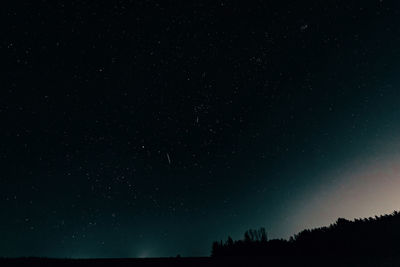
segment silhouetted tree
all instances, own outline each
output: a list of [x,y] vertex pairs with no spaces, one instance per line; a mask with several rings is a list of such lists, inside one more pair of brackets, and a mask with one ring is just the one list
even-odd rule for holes
[[358,264],[363,263],[379,262],[379,260],[396,259],[400,267],[400,222],[400,213],[396,211],[388,215],[377,216],[361,219],[356,219],[352,221],[342,218],[338,218],[334,223],[327,227],[323,227],[312,229],[306,229],[294,235],[288,240],[278,239],[268,240],[265,228],[261,228],[257,230],[250,229],[245,231],[243,240],[234,241],[230,236],[224,244],[221,242],[213,242],[212,253],[212,257],[252,257],[263,258],[271,262],[278,262],[289,259],[304,260],[330,259],[332,261],[339,259],[348,261],[357,260]]
[[232,238],[229,236],[228,237],[228,238],[226,242],[226,246],[228,247],[233,246],[234,243]]
[[248,229],[244,234],[244,242],[249,243],[252,241],[252,240],[250,236],[250,232]]
[[218,242],[216,240],[214,243],[213,241],[212,247],[212,251],[211,255],[214,256],[218,256],[220,252],[220,246]]

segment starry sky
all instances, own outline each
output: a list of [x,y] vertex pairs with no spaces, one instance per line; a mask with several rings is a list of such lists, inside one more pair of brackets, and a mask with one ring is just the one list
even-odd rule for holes
[[0,154],[0,256],[107,257],[205,256],[210,254],[211,242],[231,236],[237,240],[247,228],[266,227],[269,237],[288,237],[304,228],[331,224],[338,216],[350,219],[391,212],[400,207],[400,77],[400,2],[387,0],[355,1],[260,1],[235,3],[230,1],[59,1],[40,0],[4,4],[1,10],[1,27]]

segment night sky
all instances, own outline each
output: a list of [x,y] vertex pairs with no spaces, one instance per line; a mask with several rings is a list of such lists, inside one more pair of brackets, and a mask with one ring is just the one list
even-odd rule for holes
[[260,1],[235,3],[226,1],[49,1],[41,0],[2,4],[1,12],[0,169],[0,256],[109,257],[205,256],[210,254],[212,241],[223,239],[230,235],[237,240],[247,228],[266,227],[269,237],[287,238],[302,229],[331,224],[337,217],[356,218],[391,212],[400,208],[400,3],[388,0],[352,1]]

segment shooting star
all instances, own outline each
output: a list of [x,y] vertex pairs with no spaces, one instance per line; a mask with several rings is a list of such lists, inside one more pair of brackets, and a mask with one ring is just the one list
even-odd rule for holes
[[169,164],[171,164],[171,160],[169,155],[170,154],[166,153],[167,159]]

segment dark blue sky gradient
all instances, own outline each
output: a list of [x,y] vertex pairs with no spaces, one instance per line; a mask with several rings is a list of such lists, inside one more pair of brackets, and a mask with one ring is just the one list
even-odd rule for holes
[[389,212],[396,207],[398,178],[399,111],[400,97],[398,73],[400,56],[399,4],[395,1],[313,1],[305,2],[260,1],[252,4],[221,2],[184,3],[148,1],[117,1],[105,4],[80,1],[42,1],[38,3],[21,2],[5,6],[1,16],[5,30],[0,46],[5,52],[0,100],[1,139],[0,150],[0,207],[3,212],[0,228],[0,256],[105,257],[209,256],[212,241],[224,239],[229,235],[240,239],[244,230],[265,226],[270,237],[287,237],[304,228],[329,224],[339,216],[351,218]]

